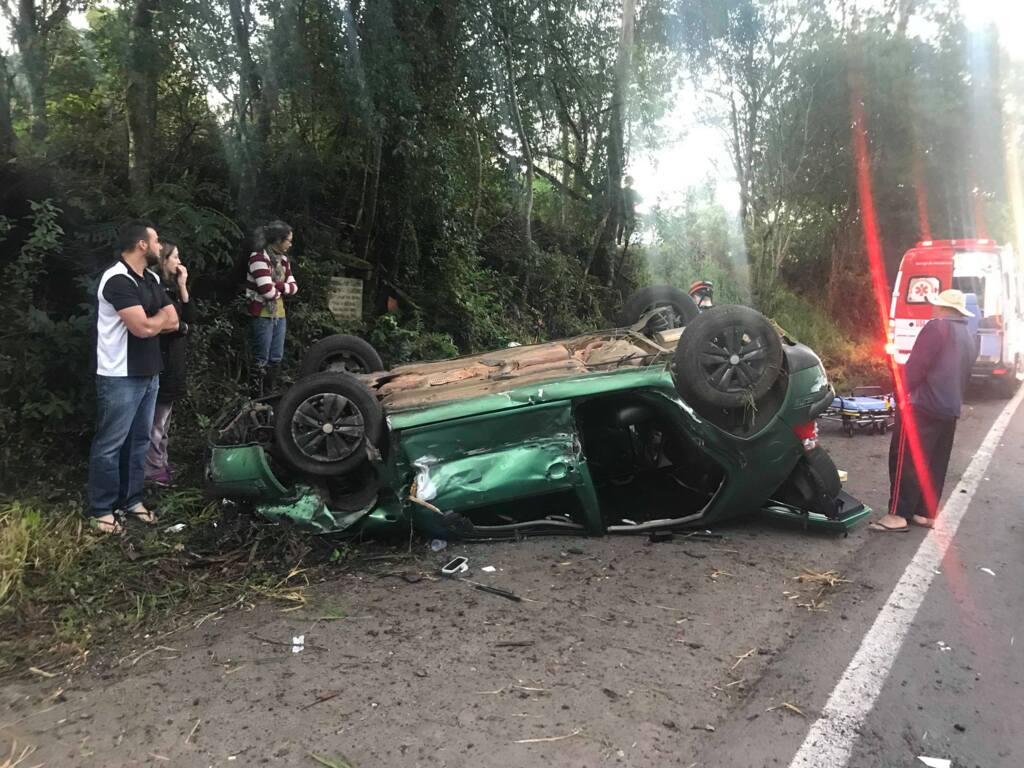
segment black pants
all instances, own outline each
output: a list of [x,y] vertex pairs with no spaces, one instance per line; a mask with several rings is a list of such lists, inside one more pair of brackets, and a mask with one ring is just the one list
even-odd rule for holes
[[[913,516],[934,517],[941,497],[952,448],[957,423],[957,419],[941,419],[916,411],[915,419],[924,465],[919,473],[912,456],[909,440],[901,418],[897,415],[889,452],[890,499],[889,506],[891,514],[903,516],[909,521]],[[934,509],[928,509],[926,502],[925,482],[931,487]]]

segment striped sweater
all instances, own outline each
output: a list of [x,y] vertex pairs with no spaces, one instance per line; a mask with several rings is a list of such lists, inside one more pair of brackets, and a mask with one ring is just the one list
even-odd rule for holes
[[246,297],[249,301],[249,313],[255,317],[285,317],[283,297],[296,295],[298,288],[286,255],[278,255],[276,266],[273,256],[266,251],[252,253],[248,261]]

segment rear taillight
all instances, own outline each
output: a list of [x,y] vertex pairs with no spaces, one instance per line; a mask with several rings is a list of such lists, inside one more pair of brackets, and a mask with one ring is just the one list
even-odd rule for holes
[[1006,369],[1001,369],[997,368],[992,371],[993,375],[1005,375],[1009,373],[1010,372]]
[[794,427],[794,433],[801,441],[805,451],[807,452],[811,451],[817,447],[818,437],[818,427],[816,421],[812,421]]

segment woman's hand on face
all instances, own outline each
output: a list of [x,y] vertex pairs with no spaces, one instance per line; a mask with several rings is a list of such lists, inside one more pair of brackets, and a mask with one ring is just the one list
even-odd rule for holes
[[176,273],[177,281],[179,286],[185,286],[187,282],[188,276],[188,272],[186,268],[183,264],[179,264],[177,268],[177,275]]

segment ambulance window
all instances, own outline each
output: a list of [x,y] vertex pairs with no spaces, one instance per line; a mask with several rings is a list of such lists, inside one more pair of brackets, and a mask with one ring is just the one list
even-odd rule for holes
[[941,290],[941,284],[939,278],[926,276],[911,277],[908,283],[908,288],[906,300],[908,304],[923,303],[927,302],[927,295],[932,294],[938,294]]
[[954,276],[952,283],[952,287],[966,294],[971,293],[975,295],[979,309],[983,311],[985,307],[985,278],[977,276]]

